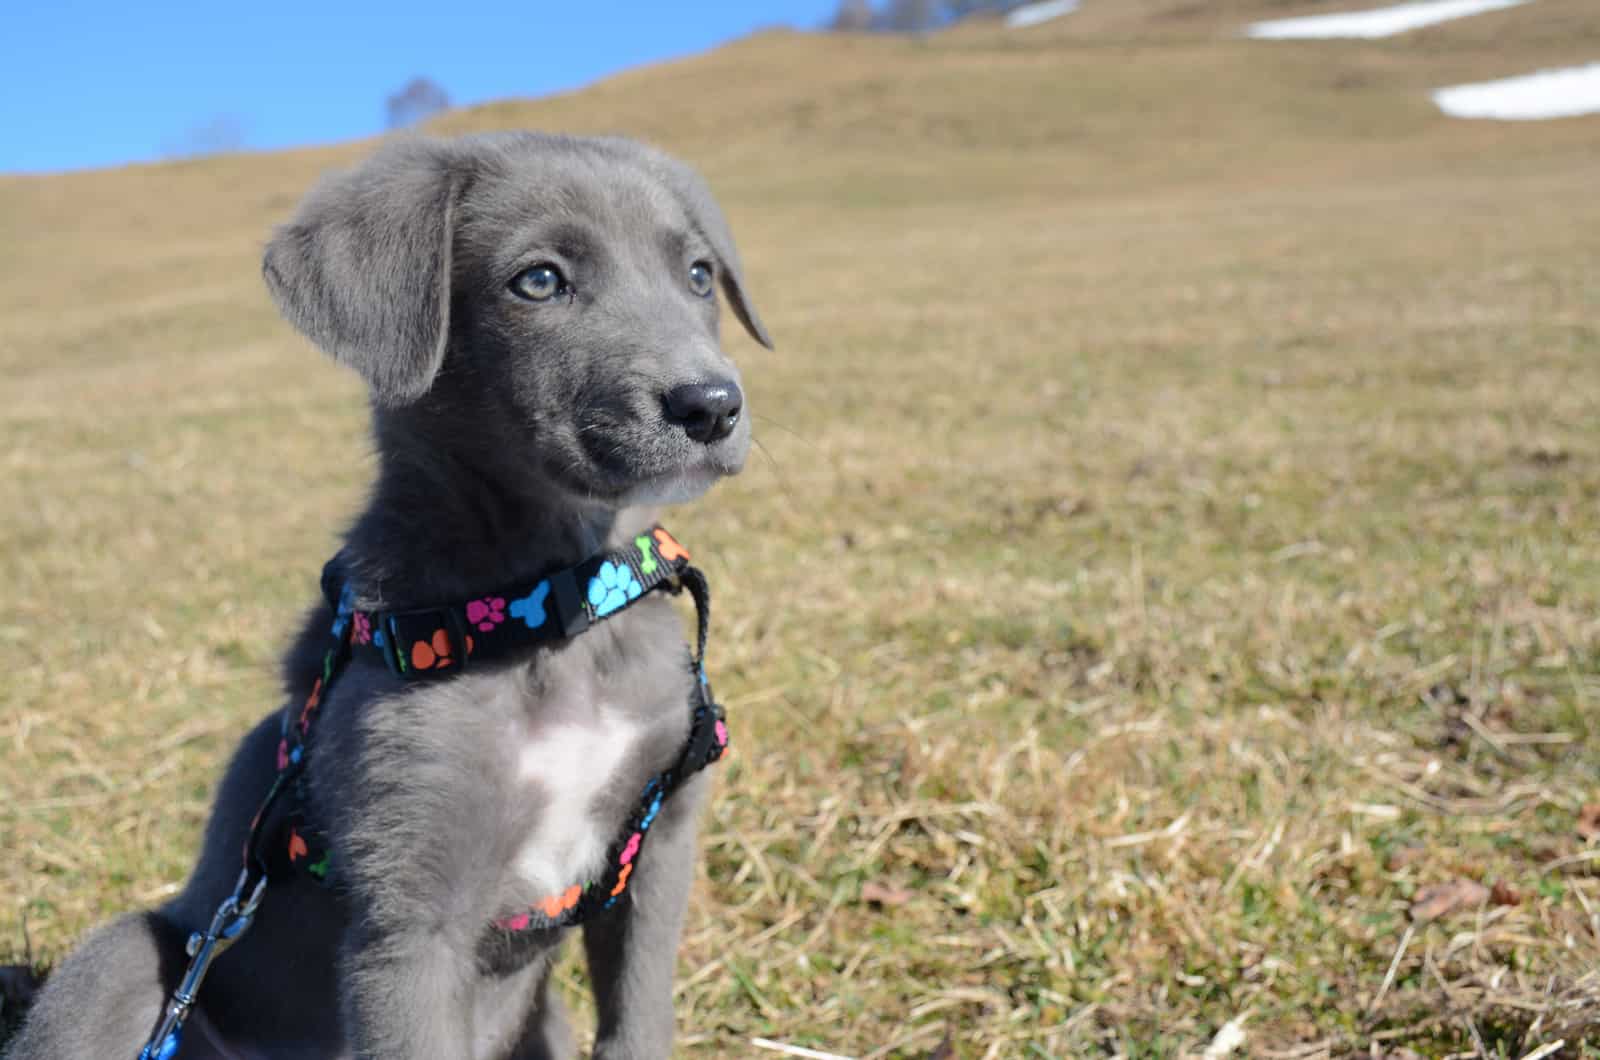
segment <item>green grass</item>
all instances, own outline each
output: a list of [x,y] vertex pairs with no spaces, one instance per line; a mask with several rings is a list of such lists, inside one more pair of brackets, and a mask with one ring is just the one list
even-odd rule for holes
[[[1560,1038],[1572,1057],[1599,1053],[1600,965],[1600,850],[1576,835],[1578,809],[1600,794],[1600,177],[1595,119],[1515,126],[1450,122],[1431,111],[1426,88],[1593,58],[1600,27],[1584,0],[1551,0],[1386,41],[1309,45],[1237,41],[1230,28],[1284,4],[1121,0],[1021,35],[974,27],[920,41],[769,35],[547,101],[502,103],[444,118],[444,130],[514,125],[641,134],[702,164],[730,210],[778,354],[730,339],[746,371],[763,449],[744,476],[672,520],[717,585],[713,664],[737,743],[707,816],[704,867],[681,963],[679,1006],[686,1054],[748,1056],[757,1035],[855,1056],[927,1056],[948,1033],[958,1056],[1197,1055],[1225,1022],[1242,1016],[1251,1056],[1519,1055]],[[0,183],[0,327],[0,569],[7,676],[0,684],[0,950],[54,960],[92,923],[172,893],[187,870],[220,761],[250,721],[276,705],[273,664],[371,467],[358,388],[277,323],[256,277],[259,243],[315,173],[364,149],[346,147]],[[1461,878],[1507,885],[1516,900],[1411,923],[1419,888]],[[903,906],[863,902],[867,881],[908,890]]]

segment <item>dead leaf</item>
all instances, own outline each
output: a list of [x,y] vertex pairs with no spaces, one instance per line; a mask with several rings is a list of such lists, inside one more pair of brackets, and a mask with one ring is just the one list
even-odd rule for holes
[[861,900],[876,905],[891,907],[899,907],[905,905],[914,896],[912,891],[883,884],[872,879],[863,883],[861,890]]
[[1600,802],[1584,804],[1580,809],[1577,822],[1577,835],[1586,841],[1600,838]]
[[1492,886],[1490,892],[1490,899],[1496,906],[1514,906],[1522,903],[1524,896],[1519,890],[1504,881],[1496,881]]
[[1430,921],[1462,909],[1474,908],[1484,903],[1490,896],[1489,889],[1474,881],[1465,879],[1459,879],[1443,883],[1431,885],[1418,890],[1410,910],[1411,918],[1417,922]]
[[1521,454],[1532,463],[1543,466],[1557,466],[1567,463],[1571,457],[1570,451],[1551,440],[1541,440],[1530,448],[1519,447]]
[[1397,872],[1409,866],[1422,858],[1426,851],[1425,847],[1412,845],[1400,847],[1391,852],[1386,861],[1386,869],[1391,872]]

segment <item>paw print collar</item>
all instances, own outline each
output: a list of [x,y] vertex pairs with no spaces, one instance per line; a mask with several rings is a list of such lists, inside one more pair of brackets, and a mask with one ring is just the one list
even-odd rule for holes
[[[530,583],[516,585],[459,603],[421,609],[374,612],[346,610],[352,657],[380,659],[395,675],[407,680],[453,675],[475,662],[515,655],[536,644],[576,636],[595,622],[613,615],[660,587],[678,591],[683,573],[690,569],[688,553],[666,529],[657,526],[633,539],[631,547],[601,554]],[[344,593],[343,573],[336,558],[323,571],[323,590],[337,611]]]

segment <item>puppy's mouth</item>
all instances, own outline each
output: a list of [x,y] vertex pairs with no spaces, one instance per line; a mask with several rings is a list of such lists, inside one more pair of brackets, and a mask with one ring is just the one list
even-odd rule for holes
[[684,503],[702,495],[721,478],[740,473],[745,463],[749,445],[748,428],[711,444],[694,442],[671,424],[661,423],[649,427],[633,422],[614,431],[590,429],[577,437],[583,459],[563,463],[561,478],[569,489],[594,499],[606,498],[622,506]]

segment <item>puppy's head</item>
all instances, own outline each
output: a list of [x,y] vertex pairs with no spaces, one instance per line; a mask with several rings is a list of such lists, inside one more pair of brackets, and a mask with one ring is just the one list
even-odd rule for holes
[[354,170],[332,175],[315,188],[265,249],[264,274],[280,310],[310,339],[367,379],[378,415],[499,469],[581,499],[615,506],[689,499],[744,464],[750,440],[749,417],[737,370],[720,348],[716,294],[719,288],[748,332],[765,346],[772,344],[744,288],[741,265],[726,222],[701,178],[681,162],[629,141],[500,134],[452,140],[414,139],[391,143]]

